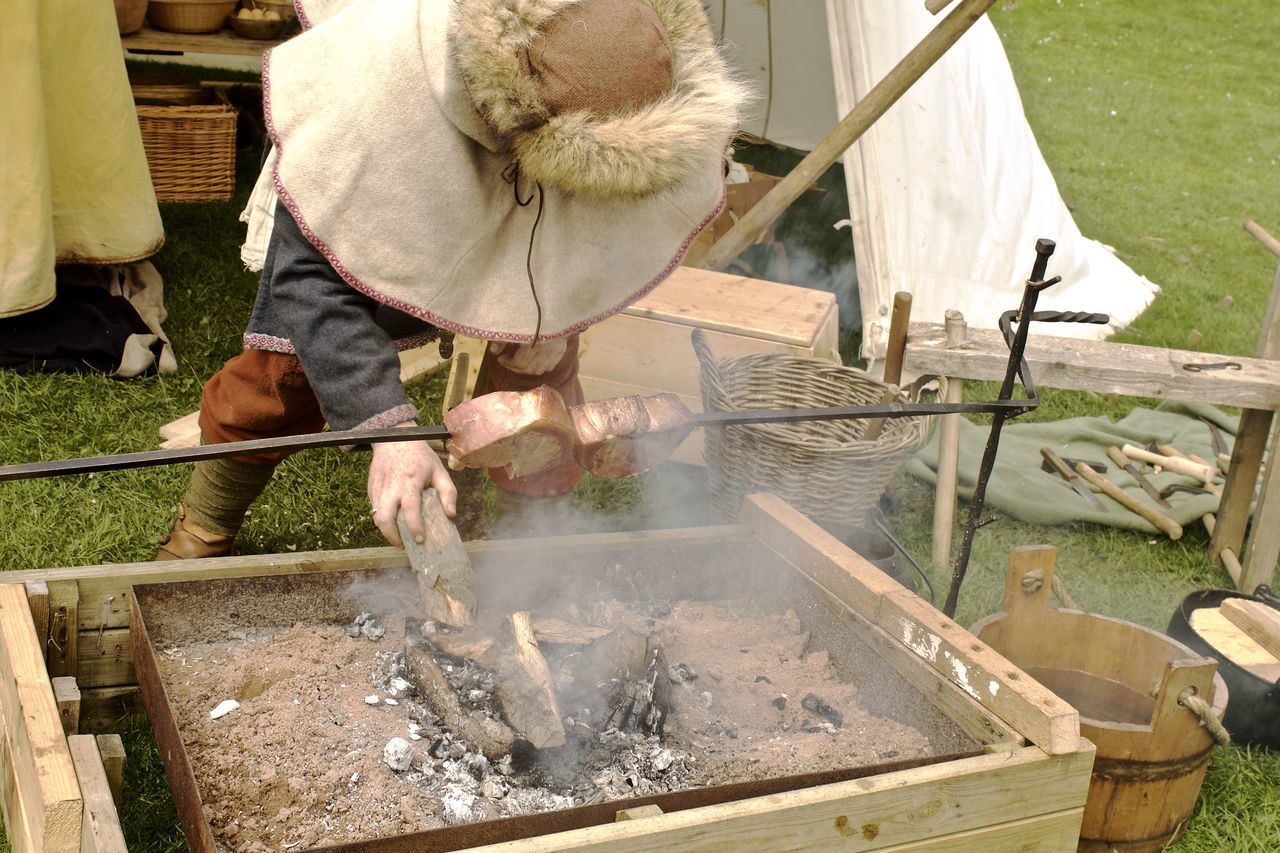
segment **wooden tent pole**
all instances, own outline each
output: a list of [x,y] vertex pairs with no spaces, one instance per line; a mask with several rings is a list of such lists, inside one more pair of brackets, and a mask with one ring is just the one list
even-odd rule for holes
[[841,121],[798,165],[711,247],[699,264],[706,269],[723,270],[770,225],[886,111],[994,4],[995,0],[963,0],[905,56]]

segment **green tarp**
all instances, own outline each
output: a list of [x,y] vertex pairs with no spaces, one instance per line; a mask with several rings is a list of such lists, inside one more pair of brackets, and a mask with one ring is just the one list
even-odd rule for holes
[[[1201,417],[1216,424],[1230,452],[1238,419],[1211,406],[1168,402],[1154,409],[1138,408],[1116,423],[1104,417],[1082,417],[1043,423],[1009,423],[1004,427],[995,466],[986,493],[985,508],[1032,523],[1057,524],[1087,521],[1147,532],[1157,532],[1150,523],[1092,487],[1108,511],[1099,513],[1059,475],[1041,470],[1041,446],[1048,446],[1063,456],[1107,465],[1104,476],[1143,502],[1186,527],[1217,507],[1218,497],[1177,493],[1169,496],[1170,509],[1159,508],[1128,473],[1114,464],[1105,453],[1109,445],[1171,444],[1186,453],[1212,461],[1215,457],[1208,427]],[[990,427],[961,419],[957,491],[966,499],[971,497]],[[907,465],[906,471],[929,482],[936,482],[939,432],[936,427],[929,442]],[[1158,489],[1173,483],[1203,486],[1192,478],[1166,471],[1156,474],[1147,470],[1147,476]]]

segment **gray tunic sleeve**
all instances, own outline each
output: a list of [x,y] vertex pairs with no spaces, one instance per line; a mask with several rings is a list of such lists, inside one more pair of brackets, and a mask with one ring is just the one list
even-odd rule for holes
[[304,236],[283,204],[278,204],[274,222],[269,288],[272,305],[280,324],[284,327],[330,426],[336,430],[383,427],[418,418],[418,411],[408,400],[399,377],[400,364],[391,334],[374,321],[380,304],[347,284]]

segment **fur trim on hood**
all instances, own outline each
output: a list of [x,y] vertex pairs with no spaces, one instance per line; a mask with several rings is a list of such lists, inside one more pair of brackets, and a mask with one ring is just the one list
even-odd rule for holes
[[633,113],[602,118],[584,110],[553,116],[540,101],[534,81],[525,71],[521,59],[539,29],[551,16],[581,0],[454,0],[454,47],[456,62],[477,109],[496,133],[508,143],[527,179],[589,197],[643,196],[673,187],[704,164],[708,146],[726,147],[737,128],[746,91],[729,73],[715,46],[705,12],[698,0],[647,0],[663,25],[673,54],[673,89],[666,97]]

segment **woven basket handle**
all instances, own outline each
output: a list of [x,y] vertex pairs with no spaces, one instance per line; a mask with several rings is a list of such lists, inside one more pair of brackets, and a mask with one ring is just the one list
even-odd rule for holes
[[702,329],[694,329],[691,335],[692,346],[700,364],[701,387],[704,406],[709,406],[711,398],[723,399],[725,393],[723,385],[719,362],[712,352],[706,336]]

